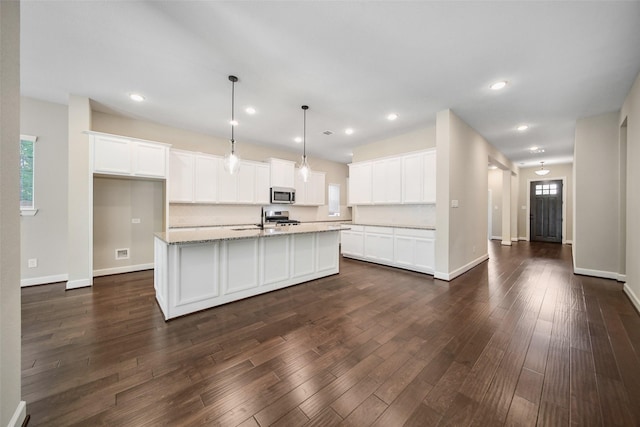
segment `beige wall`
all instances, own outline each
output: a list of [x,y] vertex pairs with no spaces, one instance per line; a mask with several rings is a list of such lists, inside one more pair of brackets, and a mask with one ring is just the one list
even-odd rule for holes
[[[487,225],[488,163],[489,159],[512,171],[517,172],[517,168],[501,153],[487,142],[482,136],[458,117],[450,109],[437,113],[436,126],[437,154],[436,247],[436,277],[447,279],[455,277],[487,257]],[[450,207],[453,200],[458,200],[458,208]]]
[[[21,97],[21,114],[20,133],[28,135],[36,136],[35,155],[36,172],[34,176],[35,206],[38,210],[37,215],[21,217],[21,278],[23,284],[40,284],[67,280],[67,183],[68,141],[67,106]],[[37,258],[37,268],[27,268],[27,259]]]
[[19,59],[20,55],[20,2],[0,1],[0,343],[0,426],[21,425],[26,415],[24,404],[21,400],[21,321],[20,266],[19,177],[20,75]]
[[500,169],[488,170],[488,189],[491,190],[492,195],[491,218],[492,225],[491,234],[491,238],[501,240],[502,238],[502,172]]
[[[114,274],[112,270],[130,266],[142,266],[154,263],[153,233],[163,231],[163,214],[164,210],[163,181],[120,179],[101,177],[94,177],[93,184],[93,268],[95,275]],[[116,260],[115,249],[129,248],[129,259]],[[140,223],[132,223],[132,219],[139,219]]]
[[540,167],[524,168],[520,168],[519,190],[517,207],[518,215],[518,222],[517,220],[518,232],[517,236],[521,240],[526,240],[528,235],[529,223],[529,218],[527,214],[527,207],[529,203],[528,196],[528,189],[531,181],[535,181],[565,178],[567,186],[565,194],[566,198],[564,202],[566,206],[565,212],[567,216],[563,219],[566,223],[566,236],[563,235],[563,241],[570,243],[573,241],[574,194],[573,187],[573,164],[569,163],[565,164],[557,164],[544,166],[550,170],[549,174],[543,177],[536,175],[535,172]]
[[378,158],[402,154],[409,152],[422,150],[436,147],[436,131],[435,126],[421,129],[397,136],[356,147],[353,151],[352,161],[357,162],[370,160]]
[[576,126],[574,153],[575,192],[574,221],[575,228],[573,249],[574,267],[578,273],[580,269],[610,274],[616,276],[619,265],[618,224],[619,219],[618,198],[618,112],[615,112],[578,120]]
[[640,259],[640,213],[640,169],[636,166],[640,164],[640,74],[636,80],[622,107],[618,122],[619,126],[627,119],[627,154],[626,217],[626,279],[625,290],[635,304],[636,308],[640,311],[640,263],[636,260]]

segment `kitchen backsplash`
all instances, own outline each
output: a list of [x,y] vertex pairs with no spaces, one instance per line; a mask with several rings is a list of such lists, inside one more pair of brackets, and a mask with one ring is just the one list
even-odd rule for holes
[[[260,206],[250,205],[207,205],[185,204],[170,204],[169,211],[169,227],[181,227],[246,224],[255,224],[260,222]],[[321,221],[334,221],[338,220],[351,221],[351,207],[341,206],[341,217],[329,217],[328,212],[328,206],[322,206],[266,205],[264,210],[288,210],[291,218],[302,222]]]
[[425,205],[381,205],[371,206],[361,205],[354,208],[353,217],[353,221],[358,224],[394,225],[415,226],[435,226],[436,216],[436,204],[427,204]]

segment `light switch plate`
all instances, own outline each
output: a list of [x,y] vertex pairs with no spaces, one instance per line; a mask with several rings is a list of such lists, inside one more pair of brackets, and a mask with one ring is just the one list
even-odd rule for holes
[[458,208],[459,206],[459,201],[454,199],[455,200],[451,200],[451,207],[454,208]]
[[132,223],[135,224],[140,224],[141,222],[140,218],[132,218]]

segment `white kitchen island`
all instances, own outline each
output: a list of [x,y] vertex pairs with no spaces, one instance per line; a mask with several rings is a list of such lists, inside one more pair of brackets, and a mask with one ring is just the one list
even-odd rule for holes
[[339,233],[342,226],[301,224],[292,226],[261,229],[238,230],[226,229],[194,231],[173,231],[155,234],[154,284],[157,300],[166,320],[241,299],[319,278],[339,273]]

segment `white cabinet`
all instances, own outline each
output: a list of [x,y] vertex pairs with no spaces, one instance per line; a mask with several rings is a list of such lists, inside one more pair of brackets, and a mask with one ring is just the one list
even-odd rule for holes
[[295,172],[295,162],[291,161],[273,158],[269,158],[268,161],[270,165],[270,187],[280,187],[293,188],[295,184],[294,176]]
[[398,157],[374,161],[372,165],[372,204],[400,204],[402,200],[402,159]]
[[435,151],[430,151],[404,156],[403,160],[402,203],[408,204],[425,203],[435,203],[435,198],[436,184],[435,185],[436,174]]
[[299,172],[299,169],[295,169],[295,176],[296,205],[320,206],[325,204],[325,173],[312,171],[310,173],[306,184],[303,180]]
[[164,144],[137,140],[121,137],[99,134],[90,134],[90,139],[92,156],[91,161],[93,172],[102,174],[156,178],[167,178],[168,145]]
[[349,164],[349,205],[371,204],[372,200],[372,162],[362,162]]
[[195,157],[191,153],[175,150],[171,150],[170,157],[169,197],[170,202],[185,203],[190,203],[194,201],[194,171]]
[[216,203],[218,200],[218,172],[221,168],[221,158],[216,156],[179,150],[171,150],[170,157],[169,200],[174,203]]
[[221,167],[218,172],[218,202],[230,204],[264,204],[268,203],[268,189],[265,189],[264,182],[268,174],[267,170],[269,166],[258,162],[242,161],[236,174],[231,175]]
[[396,227],[362,226],[352,225],[350,230],[341,231],[341,252],[343,256],[425,273],[433,274],[435,262],[435,230]]
[[[214,156],[202,154],[195,154],[194,187],[194,203],[216,203],[218,200],[218,172],[222,167],[222,162],[221,158]],[[174,178],[171,174],[170,179]]]
[[256,168],[255,164],[246,162],[243,161],[237,173],[237,202],[243,204],[250,204],[255,203],[256,183]]
[[364,258],[364,227],[354,225],[350,226],[350,230],[341,231],[341,253],[346,256],[351,256],[359,258]]
[[264,164],[256,163],[255,168],[256,168],[255,183],[256,181],[255,199],[255,203],[262,205],[270,204],[270,167],[268,164]]

